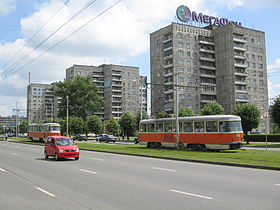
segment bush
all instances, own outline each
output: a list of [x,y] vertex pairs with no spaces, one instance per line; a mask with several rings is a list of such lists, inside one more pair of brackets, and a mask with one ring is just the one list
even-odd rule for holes
[[[252,135],[244,136],[245,141],[247,141],[247,137],[249,141],[256,142],[266,142],[266,136],[263,134],[260,135],[260,134],[256,135]],[[280,135],[278,135],[268,134],[267,137],[267,141],[270,142],[280,142]]]

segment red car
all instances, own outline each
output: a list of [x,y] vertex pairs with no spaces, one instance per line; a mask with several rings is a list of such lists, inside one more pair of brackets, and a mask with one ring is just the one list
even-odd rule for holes
[[64,136],[49,136],[45,142],[44,151],[45,160],[46,159],[50,158],[48,157],[50,156],[54,157],[55,160],[58,160],[64,158],[75,158],[75,160],[78,160],[80,155],[79,149],[78,147],[71,138]]

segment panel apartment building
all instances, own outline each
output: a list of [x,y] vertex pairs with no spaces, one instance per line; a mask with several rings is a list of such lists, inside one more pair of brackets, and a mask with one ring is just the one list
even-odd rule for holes
[[55,84],[37,84],[33,83],[27,86],[27,119],[31,122],[29,123],[34,123],[42,120],[51,119],[55,118],[57,116],[58,104],[58,100],[56,96],[55,98],[54,92]]
[[137,110],[141,108],[147,111],[147,76],[139,76],[139,68],[137,67],[108,64],[104,64],[99,66],[74,65],[66,70],[66,79],[72,79],[77,76],[81,76],[85,77],[90,76],[93,82],[98,88],[98,93],[104,100],[104,107],[99,111],[95,114],[103,119],[107,120],[112,118],[119,119],[124,112],[129,112],[135,114]]
[[[231,113],[235,107],[237,103],[248,103],[255,104],[261,111],[263,116],[268,107],[268,90],[265,39],[265,33],[261,31],[245,28],[240,26],[232,25],[199,27],[176,23],[172,24],[150,34],[151,83],[156,85],[152,85],[151,96],[151,108],[154,113],[161,111],[172,113],[176,113],[176,103],[178,102],[179,109],[185,107],[189,107],[198,112],[209,102],[216,102],[220,104],[224,107],[226,113]],[[265,125],[263,121],[258,130],[259,131],[264,131]],[[176,87],[178,87],[178,93],[176,93]],[[175,99],[178,95],[178,101]]]

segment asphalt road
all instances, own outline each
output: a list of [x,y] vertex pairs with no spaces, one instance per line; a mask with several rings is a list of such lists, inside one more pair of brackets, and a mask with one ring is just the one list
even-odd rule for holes
[[43,160],[43,146],[18,144],[0,141],[0,209],[101,209],[162,209],[247,209],[275,209],[280,210],[280,171],[274,171],[203,164],[121,155],[97,152],[82,151],[80,160],[55,161],[51,159]]

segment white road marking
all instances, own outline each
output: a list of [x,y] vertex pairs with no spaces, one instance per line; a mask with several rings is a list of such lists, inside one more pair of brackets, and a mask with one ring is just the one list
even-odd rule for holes
[[55,195],[46,191],[47,190],[44,190],[38,187],[36,187],[36,189],[50,196],[55,197]]
[[205,196],[199,195],[191,193],[181,191],[175,190],[169,190],[172,192],[178,193],[191,196],[202,198],[211,200],[213,199],[215,199],[207,196]]
[[7,171],[5,170],[1,168],[0,167],[0,171],[5,172]]
[[31,149],[34,151],[39,150],[37,149]]
[[154,169],[158,170],[162,170],[167,171],[176,172],[176,170],[163,168],[155,167],[151,167]]
[[80,169],[80,171],[87,172],[88,173],[97,174],[97,172],[90,171],[88,170]]
[[104,159],[94,158],[90,158],[93,160],[104,161]]
[[276,186],[280,186],[280,184],[275,184]]
[[16,153],[12,153],[12,155],[18,156],[18,154]]

